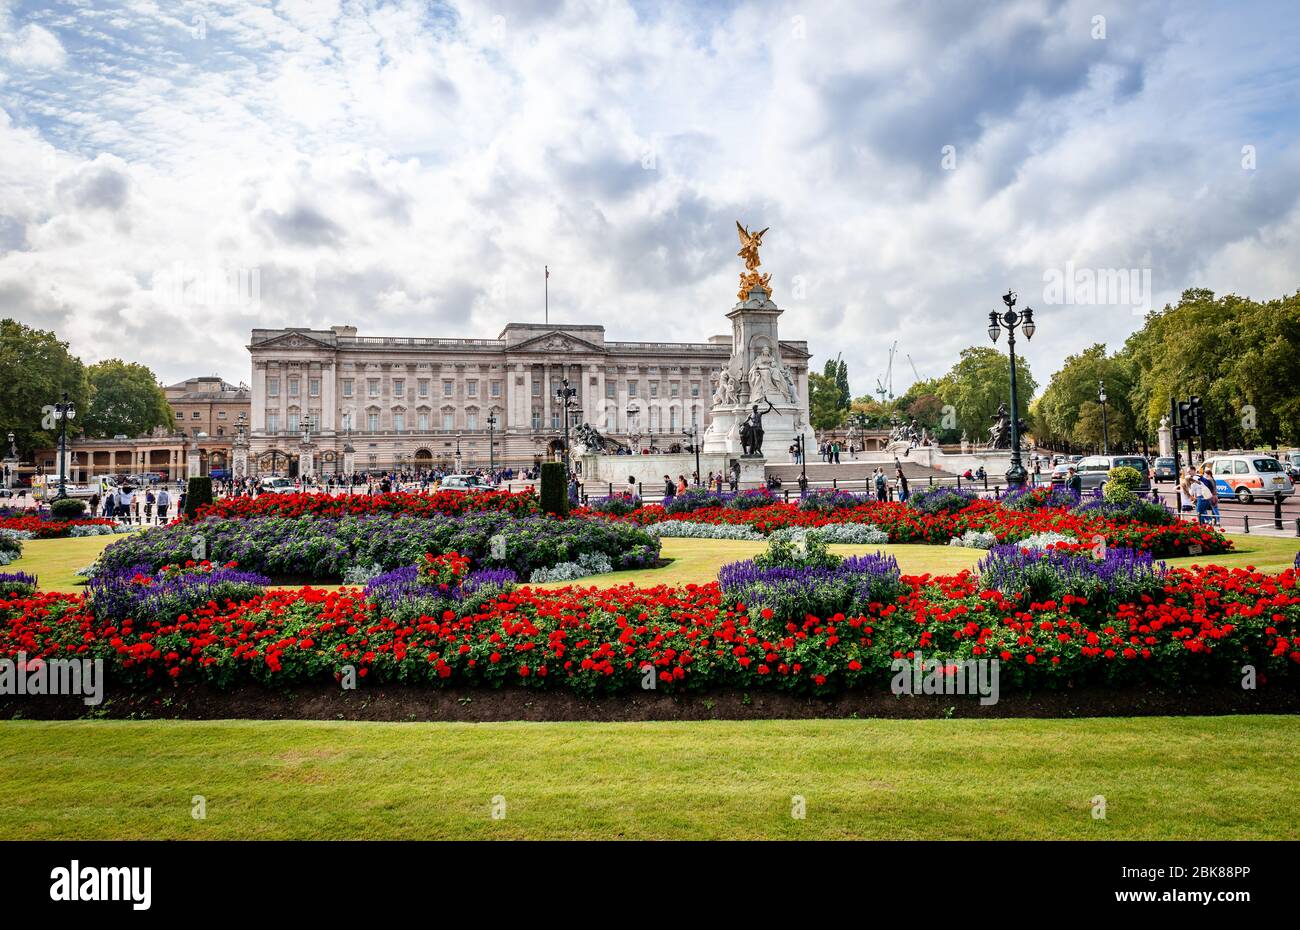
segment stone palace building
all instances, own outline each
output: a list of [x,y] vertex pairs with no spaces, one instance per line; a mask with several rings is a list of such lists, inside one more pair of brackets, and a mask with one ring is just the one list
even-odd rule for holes
[[[250,471],[295,475],[305,466],[314,475],[367,470],[488,467],[490,457],[497,466],[529,467],[554,456],[563,448],[563,406],[556,393],[565,378],[573,393],[570,429],[585,423],[637,450],[689,445],[692,423],[702,435],[708,423],[716,378],[732,356],[732,336],[714,336],[704,343],[607,342],[601,325],[511,323],[494,339],[362,336],[356,327],[253,329],[249,345],[252,367],[251,428],[248,437]],[[780,342],[780,354],[790,368],[805,411],[808,403],[808,351],[806,341]]]

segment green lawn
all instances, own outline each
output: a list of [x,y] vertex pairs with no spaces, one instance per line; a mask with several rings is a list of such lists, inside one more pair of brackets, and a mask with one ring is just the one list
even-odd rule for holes
[[[654,569],[613,573],[591,579],[591,583],[604,586],[628,583],[645,584],[704,582],[715,578],[719,567],[727,562],[751,557],[763,549],[765,543],[671,538],[663,540],[662,556],[673,561],[666,566]],[[34,540],[25,543],[23,556],[4,570],[36,573],[44,591],[79,591],[80,581],[73,572],[93,562],[103,548],[120,537],[91,537],[80,539]],[[982,555],[980,551],[944,546],[916,545],[865,546],[831,546],[833,550],[845,555],[882,550],[894,554],[905,573],[947,573],[974,566]],[[1228,565],[1251,565],[1273,573],[1291,566],[1300,545],[1300,538],[1234,535],[1237,551],[1227,555],[1167,560],[1172,566],[1211,562]]]
[[[306,722],[11,722],[0,725],[0,838],[874,838],[1300,839],[1299,717],[1228,717],[1071,720],[896,721],[892,720],[774,721],[612,724],[409,724]],[[206,820],[190,817],[194,795],[206,798]],[[492,819],[489,807],[497,794],[505,799],[505,819]],[[793,795],[806,802],[806,820],[791,817]],[[1106,819],[1093,819],[1092,798],[1105,797]]]

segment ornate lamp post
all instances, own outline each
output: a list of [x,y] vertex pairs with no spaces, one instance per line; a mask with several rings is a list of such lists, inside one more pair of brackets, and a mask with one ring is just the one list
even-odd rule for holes
[[683,437],[691,439],[691,445],[695,455],[695,486],[701,485],[700,466],[700,456],[699,433],[697,422],[693,419],[690,429],[683,432]]
[[1036,329],[1031,308],[1027,307],[1021,312],[1014,310],[1018,295],[1009,290],[1002,298],[1007,309],[1000,316],[995,310],[989,313],[988,335],[995,344],[1002,329],[1007,329],[1010,364],[1010,413],[1009,418],[1011,450],[1011,461],[1006,476],[1009,487],[1019,487],[1026,483],[1028,475],[1021,459],[1015,353],[1015,330],[1021,327],[1026,339],[1031,339]]
[[62,401],[53,405],[54,416],[59,428],[59,489],[55,499],[66,498],[67,448],[67,431],[68,423],[76,417],[75,404],[68,400],[68,392],[63,392]]
[[457,432],[456,441],[456,446],[454,468],[458,474],[462,471],[461,435],[461,434]]
[[490,413],[486,420],[489,431],[489,478],[495,473],[494,459],[494,429],[498,422],[497,418],[494,414]]
[[561,409],[563,432],[563,458],[566,486],[570,476],[570,447],[569,438],[570,414],[572,410],[577,409],[577,404],[573,399],[577,393],[577,389],[569,386],[570,382],[567,377],[561,379],[561,385],[555,392],[556,400]]
[[1107,396],[1105,390],[1103,380],[1098,380],[1098,399],[1102,409],[1103,425],[1103,454],[1109,454],[1108,426],[1107,411]]

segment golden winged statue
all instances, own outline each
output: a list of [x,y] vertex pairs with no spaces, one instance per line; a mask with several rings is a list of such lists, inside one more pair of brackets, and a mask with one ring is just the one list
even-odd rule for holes
[[747,272],[740,275],[740,289],[737,296],[743,301],[748,299],[748,293],[755,285],[762,286],[771,297],[770,274],[759,274],[757,270],[761,263],[758,250],[762,243],[763,236],[771,227],[767,227],[756,233],[752,233],[738,221],[736,222],[741,248],[737,255],[744,260]]

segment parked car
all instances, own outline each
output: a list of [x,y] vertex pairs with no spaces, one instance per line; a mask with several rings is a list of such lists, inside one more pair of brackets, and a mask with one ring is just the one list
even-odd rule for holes
[[440,490],[468,492],[484,490],[485,486],[478,475],[459,474],[461,475],[448,475],[443,478],[440,484]]
[[1051,485],[1054,487],[1065,487],[1068,480],[1069,464],[1063,461],[1054,466],[1051,473]]
[[1074,466],[1081,480],[1081,486],[1084,491],[1102,487],[1106,484],[1110,470],[1116,467],[1125,466],[1133,468],[1141,475],[1141,484],[1134,489],[1137,494],[1151,491],[1151,471],[1147,462],[1142,456],[1124,455],[1097,455],[1084,457]]
[[295,487],[294,483],[287,478],[280,476],[270,476],[262,478],[259,482],[259,488],[262,493],[286,493],[294,491]]
[[1292,479],[1293,483],[1300,482],[1300,451],[1293,451],[1282,452],[1280,460],[1287,475]]
[[1168,457],[1162,456],[1155,459],[1154,464],[1152,468],[1153,480],[1157,483],[1165,481],[1177,482],[1178,476],[1176,461],[1173,457]]
[[1208,462],[1220,496],[1235,495],[1241,503],[1248,504],[1257,499],[1269,500],[1277,493],[1287,496],[1294,495],[1295,489],[1281,462],[1270,456],[1259,454],[1242,454],[1211,458]]

